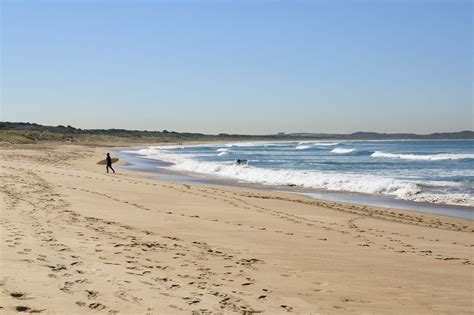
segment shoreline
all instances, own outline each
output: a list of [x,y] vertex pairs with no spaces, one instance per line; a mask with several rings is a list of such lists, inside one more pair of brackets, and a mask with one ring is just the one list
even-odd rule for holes
[[468,314],[472,312],[472,273],[474,266],[472,255],[473,221],[400,210],[317,200],[289,193],[238,187],[225,187],[164,181],[148,178],[146,174],[128,171],[106,174],[104,167],[95,164],[103,158],[102,148],[74,145],[39,145],[0,149],[0,196],[2,235],[0,293],[0,311],[7,314],[16,313],[18,309],[53,314],[96,312],[100,314],[199,313],[265,313],[269,314],[348,313],[449,313]]
[[[240,181],[235,179],[213,176],[206,174],[175,171],[171,171],[165,168],[165,167],[173,164],[168,162],[155,159],[148,159],[136,154],[120,151],[128,148],[117,148],[113,151],[128,165],[119,166],[124,170],[129,171],[148,173],[150,178],[154,178],[159,180],[174,181],[185,183],[210,185],[256,189],[261,189],[266,191],[290,193],[307,196],[316,200],[320,200],[338,202],[342,202],[350,204],[370,206],[386,208],[395,208],[407,211],[413,211],[423,214],[431,214],[470,220],[474,220],[474,208],[467,206],[412,201],[399,199],[388,196],[380,196],[360,193],[341,191],[330,191],[318,189],[288,186],[267,185],[258,183]],[[137,145],[136,149],[145,148]]]

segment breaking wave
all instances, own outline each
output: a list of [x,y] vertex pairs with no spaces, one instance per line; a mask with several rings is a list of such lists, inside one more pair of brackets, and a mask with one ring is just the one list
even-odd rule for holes
[[311,145],[299,145],[294,148],[298,150],[303,150],[308,149],[312,147]]
[[313,148],[324,147],[331,146],[335,146],[339,144],[340,143],[334,142],[314,141],[302,141],[298,143],[298,145],[294,148],[298,150],[303,150]]
[[220,148],[215,151],[220,152],[216,155],[220,156],[223,156],[229,154],[229,152],[230,148]]
[[[331,172],[329,171],[277,169],[260,168],[250,165],[238,165],[232,162],[200,161],[196,160],[194,155],[188,154],[175,154],[164,151],[162,147],[152,147],[131,152],[144,156],[147,158],[160,160],[173,163],[168,169],[179,171],[192,172],[253,183],[268,185],[294,185],[307,188],[322,189],[333,191],[343,191],[359,193],[385,195],[404,200],[440,203],[469,206],[474,206],[474,196],[462,193],[454,193],[448,194],[427,189],[431,182],[403,180],[390,177],[364,174]],[[347,151],[343,153],[351,152],[355,149],[348,149],[338,148]],[[219,154],[228,152],[219,149]]]
[[390,158],[407,160],[430,161],[454,160],[474,159],[474,154],[435,154],[429,155],[407,154],[400,154],[388,153],[381,151],[376,151],[370,156],[374,157],[385,158]]
[[331,153],[340,154],[345,154],[350,153],[355,151],[355,149],[338,148],[333,148],[335,149],[331,150]]

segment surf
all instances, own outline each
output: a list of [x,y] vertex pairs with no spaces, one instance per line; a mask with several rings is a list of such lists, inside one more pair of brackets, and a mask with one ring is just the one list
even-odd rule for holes
[[423,155],[419,154],[405,154],[389,153],[381,151],[376,151],[370,156],[378,158],[388,158],[408,160],[429,161],[457,160],[474,159],[474,154],[445,154],[447,153],[439,154],[427,154]]
[[[250,183],[275,186],[294,186],[310,189],[376,195],[411,201],[470,206],[474,206],[474,177],[473,164],[474,152],[469,148],[470,142],[396,141],[341,141],[337,142],[319,141],[288,141],[286,142],[250,142],[194,145],[177,147],[167,146],[148,147],[130,151],[143,157],[167,162],[167,169],[177,172],[196,173],[215,178],[221,178]],[[247,160],[249,165],[237,165],[236,160]]]

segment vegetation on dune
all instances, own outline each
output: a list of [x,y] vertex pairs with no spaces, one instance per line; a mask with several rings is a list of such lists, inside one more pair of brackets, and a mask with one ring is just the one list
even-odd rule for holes
[[474,131],[466,131],[447,133],[436,133],[428,135],[421,135],[405,133],[392,134],[369,132],[358,132],[350,134],[293,133],[289,134],[265,135],[248,135],[228,134],[210,135],[199,133],[183,133],[165,130],[161,131],[134,130],[116,129],[82,129],[69,126],[46,126],[34,123],[14,122],[0,122],[0,142],[16,144],[24,144],[41,142],[46,141],[72,143],[95,143],[103,145],[122,143],[182,142],[197,141],[224,141],[279,140],[321,140],[331,139],[364,140],[374,139],[378,140],[389,139],[474,139]]
[[[103,145],[122,143],[142,143],[165,142],[213,141],[265,140],[277,140],[282,138],[279,136],[257,136],[218,134],[220,135],[207,135],[199,133],[180,133],[166,130],[160,131],[147,131],[116,129],[80,129],[69,126],[45,126],[36,124],[24,123],[20,123],[0,122],[0,142],[16,144],[25,144],[46,141],[72,143],[95,143]],[[286,139],[299,138],[287,136]]]

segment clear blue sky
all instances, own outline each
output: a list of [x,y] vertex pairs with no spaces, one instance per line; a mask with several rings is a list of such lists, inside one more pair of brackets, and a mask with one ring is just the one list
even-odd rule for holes
[[112,128],[240,133],[309,132],[345,132],[364,131],[424,133],[473,129],[473,6],[471,1],[381,1],[123,1],[91,1],[13,1],[3,0],[1,6],[1,121],[26,121],[55,125],[60,124],[86,128]]

